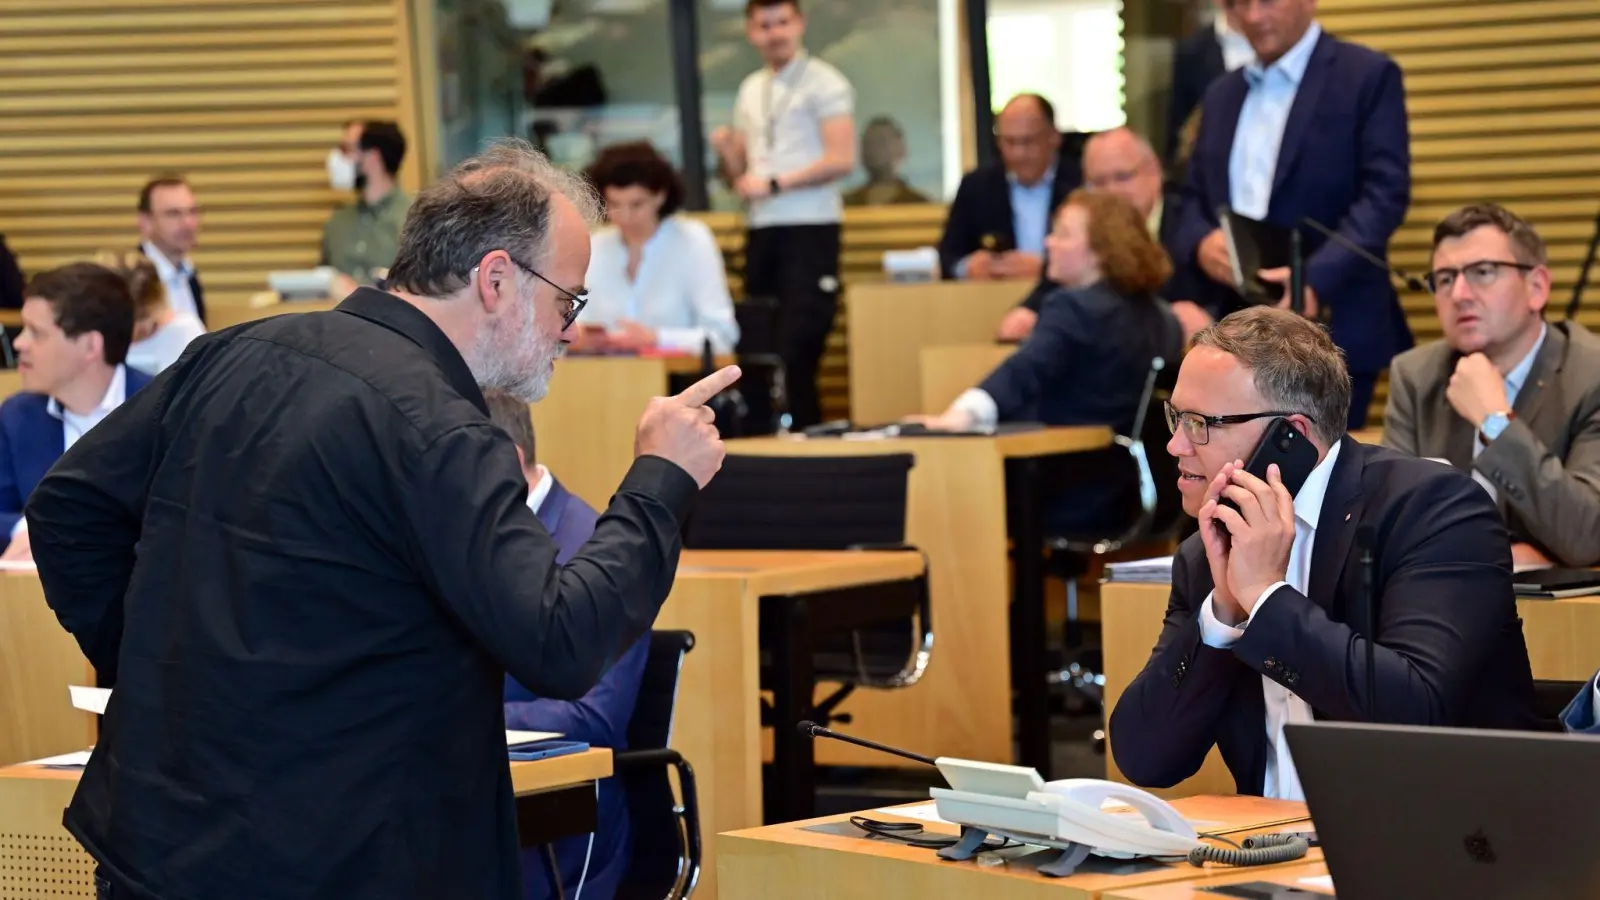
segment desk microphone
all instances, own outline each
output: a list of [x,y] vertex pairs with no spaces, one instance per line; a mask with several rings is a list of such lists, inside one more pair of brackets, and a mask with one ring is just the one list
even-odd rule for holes
[[1377,625],[1377,598],[1374,587],[1375,559],[1374,555],[1375,531],[1371,525],[1362,525],[1357,529],[1356,540],[1360,555],[1360,589],[1366,616],[1366,695],[1367,717],[1369,721],[1376,722],[1375,655]]
[[1372,265],[1398,278],[1411,290],[1425,293],[1429,292],[1422,280],[1390,264],[1331,228],[1309,217],[1301,217],[1300,223],[1310,227]]
[[836,732],[812,721],[807,720],[798,723],[798,729],[801,734],[813,738],[828,738],[908,759],[931,766],[938,765],[934,758],[863,739]]

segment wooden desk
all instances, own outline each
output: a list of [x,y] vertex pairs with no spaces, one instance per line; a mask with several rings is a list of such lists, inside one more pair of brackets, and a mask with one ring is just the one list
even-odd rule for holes
[[[70,803],[82,770],[53,769],[30,765],[14,765],[0,769],[0,897],[94,898],[94,861],[62,824],[62,812]],[[570,756],[511,764],[513,781],[520,798],[562,789],[586,786],[592,797],[593,781],[612,773],[611,751],[600,749]]]
[[1101,895],[1104,900],[1219,900],[1218,895],[1201,889],[1219,885],[1258,882],[1297,887],[1303,890],[1333,897],[1331,892],[1301,884],[1302,879],[1324,877],[1329,874],[1325,863],[1316,863],[1239,869],[1235,868],[1213,867],[1206,870],[1206,874],[1194,879],[1150,886],[1110,890]]
[[1022,301],[1034,285],[1025,281],[943,282],[915,284],[854,284],[844,296],[849,342],[848,349],[850,416],[856,422],[871,425],[886,423],[922,411],[922,395],[918,371],[920,350],[925,346],[991,341],[1005,313]]
[[[898,691],[859,691],[839,707],[855,716],[847,730],[854,735],[918,751],[977,760],[1010,761],[1013,756],[1005,467],[1006,459],[1103,449],[1112,440],[1109,428],[1053,428],[993,437],[916,437],[866,441],[829,439],[759,438],[727,441],[728,453],[777,456],[834,456],[911,453],[916,459],[909,477],[906,540],[929,555],[934,646],[928,669],[918,684]],[[892,763],[881,754],[836,742],[823,742],[816,747],[818,764],[881,766]]]
[[715,833],[753,826],[763,823],[762,749],[763,737],[760,718],[759,600],[764,596],[807,593],[914,577],[924,565],[919,554],[899,552],[725,551],[684,551],[672,590],[656,621],[657,629],[687,629],[695,634],[695,647],[683,660],[671,745],[695,768],[705,858],[698,896],[716,897]]
[[977,385],[1016,350],[1016,344],[980,343],[932,346],[921,348],[919,367],[921,386],[921,401],[920,412],[931,415],[942,413],[962,392]]
[[235,325],[290,313],[325,311],[333,309],[341,300],[329,299],[294,301],[282,301],[275,292],[268,291],[255,294],[246,304],[212,304],[207,311],[207,329],[215,332]]
[[15,369],[0,370],[0,400],[22,391],[22,381],[20,371]]
[[[1092,871],[1056,879],[1038,874],[1036,867],[1055,858],[1058,852],[1025,848],[1003,854],[1005,862],[990,865],[988,860],[955,862],[938,859],[935,851],[869,838],[848,824],[848,816],[836,816],[718,835],[719,873],[726,897],[771,900],[904,900],[981,897],[990,900],[1092,900],[1118,889],[1194,879],[1203,872],[1234,873],[1238,870],[1216,867],[1198,870],[1186,863],[1131,861],[1129,874],[1110,874],[1119,861],[1091,860]],[[1188,819],[1224,823],[1217,831],[1231,835],[1250,834],[1308,820],[1305,804],[1249,797],[1193,797],[1173,803]],[[927,830],[955,834],[955,826],[924,822]],[[871,812],[870,817],[881,820],[901,818],[882,812]],[[1264,873],[1277,867],[1258,867],[1252,873]],[[1312,849],[1313,858],[1320,858],[1320,850]]]
[[0,574],[0,766],[78,750],[93,743],[97,735],[96,717],[71,706],[69,685],[95,686],[95,672],[47,604],[37,575],[29,573]]
[[[1560,600],[1517,600],[1534,679],[1542,680],[1587,681],[1600,669],[1600,597],[1589,597]],[[1145,664],[1158,639],[1170,591],[1169,585],[1105,582],[1101,587],[1101,622],[1104,661],[1106,711],[1110,713],[1121,694]],[[1199,773],[1171,789],[1151,791],[1167,797],[1205,792],[1216,793],[1234,790],[1234,780],[1223,764],[1219,752],[1213,747]],[[1127,782],[1108,752],[1107,779]],[[1108,741],[1116,738],[1108,733]]]
[[1349,432],[1349,436],[1360,443],[1372,445],[1381,445],[1383,436],[1383,428],[1368,428],[1360,430]]
[[[596,508],[604,510],[634,459],[634,441],[639,420],[650,399],[665,394],[671,374],[700,372],[701,360],[696,356],[628,357],[620,356],[569,356],[557,361],[547,396],[530,407],[536,436],[538,462],[544,465],[571,491]],[[719,366],[732,362],[732,357],[718,360]]]

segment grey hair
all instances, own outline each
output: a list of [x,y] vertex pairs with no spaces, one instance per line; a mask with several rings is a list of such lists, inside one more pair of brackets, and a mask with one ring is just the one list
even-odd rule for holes
[[1271,409],[1304,414],[1312,418],[1312,433],[1330,446],[1342,439],[1347,429],[1352,388],[1343,354],[1322,327],[1293,312],[1272,307],[1256,306],[1235,312],[1194,335],[1191,347],[1207,346],[1236,357],[1240,365],[1252,372],[1256,389]]
[[571,202],[591,229],[600,221],[600,202],[596,192],[584,177],[558,168],[528,142],[518,139],[502,139],[455,167],[451,172],[418,194],[407,215],[396,256],[387,278],[389,288],[428,297],[443,297],[467,286],[471,270],[486,253],[500,248],[524,266],[540,266],[547,257],[552,196],[559,194]]

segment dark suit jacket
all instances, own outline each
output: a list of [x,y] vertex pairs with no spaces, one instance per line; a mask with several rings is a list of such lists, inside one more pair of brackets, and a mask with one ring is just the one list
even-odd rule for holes
[[1600,402],[1600,339],[1575,322],[1552,323],[1514,404],[1515,420],[1474,460],[1474,429],[1449,403],[1445,391],[1461,355],[1442,340],[1409,351],[1393,360],[1382,443],[1409,455],[1447,459],[1459,469],[1480,471],[1495,486],[1497,503],[1506,518],[1513,540],[1532,544],[1564,566],[1590,566],[1600,563]]
[[[202,324],[206,324],[206,313],[204,299],[204,293],[197,270],[192,270],[189,280],[189,286],[195,303],[196,313]],[[145,254],[143,242],[137,248],[141,254]]]
[[[62,422],[48,413],[49,396],[37,393],[17,393],[0,404],[0,543],[9,543],[10,533],[20,518],[27,499],[39,482],[64,452],[65,441]],[[151,376],[125,367],[125,391],[130,397],[150,382]]]
[[1226,73],[1224,54],[1213,27],[1209,24],[1201,27],[1178,43],[1174,55],[1171,79],[1171,95],[1167,115],[1167,134],[1164,157],[1169,168],[1175,163],[1183,126],[1200,102],[1210,84]]
[[[1268,748],[1262,676],[1270,677],[1309,703],[1318,719],[1489,728],[1536,728],[1530,664],[1514,599],[1508,534],[1486,493],[1461,471],[1345,438],[1326,491],[1311,561],[1310,597],[1285,585],[1265,599],[1242,638],[1229,650],[1202,643],[1198,608],[1214,587],[1200,535],[1189,537],[1174,558],[1172,590],[1164,626],[1150,660],[1119,700],[1110,720],[1110,744],[1116,763],[1135,785],[1169,787],[1196,773],[1212,745],[1218,746],[1241,794],[1262,794]],[[1366,703],[1366,609],[1359,597],[1360,557],[1353,539],[1361,526],[1375,528],[1378,611],[1376,666],[1378,716],[1373,716]]]
[[[1010,187],[1003,163],[996,161],[966,173],[951,204],[939,245],[943,278],[954,278],[956,267],[963,258],[981,248],[985,235],[994,235],[1010,248],[1017,246],[1010,195]],[[1057,160],[1050,204],[1051,213],[1083,179],[1080,160],[1062,155]],[[1047,215],[1045,226],[1048,233],[1049,220]]]
[[[1387,55],[1323,34],[1314,48],[1287,122],[1274,178],[1267,220],[1286,227],[1310,216],[1379,257],[1386,257],[1390,239],[1405,217],[1411,189],[1408,129],[1401,70]],[[1411,334],[1388,274],[1308,228],[1302,228],[1306,280],[1331,318],[1331,338],[1345,351],[1351,373],[1370,374],[1383,370],[1395,354],[1412,346]],[[1214,282],[1197,267],[1196,248],[1218,225],[1218,208],[1230,203],[1229,158],[1248,84],[1243,68],[1220,77],[1205,94],[1200,130],[1187,172],[1182,219],[1172,247],[1175,263],[1189,268],[1201,295],[1194,298],[1216,315],[1228,313],[1242,302],[1233,288]]]
[[[1170,257],[1172,253],[1172,242],[1176,234],[1182,211],[1182,192],[1176,185],[1166,185],[1163,189],[1163,204],[1158,238]],[[1193,300],[1196,293],[1189,270],[1185,267],[1174,265],[1173,275],[1158,293],[1166,301]],[[1061,287],[1045,274],[1019,305],[1039,313],[1044,299]]]
[[4,236],[0,234],[0,309],[21,309],[24,299],[25,280],[15,255],[5,243]]
[[[649,643],[648,634],[634,643],[605,673],[595,687],[576,702],[541,698],[507,675],[504,700],[507,729],[561,732],[566,738],[616,750],[627,749],[626,737],[644,670]],[[598,803],[598,824],[583,895],[608,898],[614,895],[631,859],[632,845],[628,808],[622,788],[614,777],[600,781]],[[565,564],[593,534],[599,514],[552,476],[552,486],[536,515],[559,547],[556,563]],[[590,838],[583,836],[557,841],[555,849],[563,886],[570,893],[581,877]],[[523,852],[525,897],[532,899],[552,896],[546,857],[540,847]]]

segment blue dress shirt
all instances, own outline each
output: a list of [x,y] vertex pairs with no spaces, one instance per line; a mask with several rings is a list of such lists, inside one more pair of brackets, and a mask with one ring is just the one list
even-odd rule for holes
[[1264,220],[1267,216],[1277,164],[1289,116],[1312,53],[1322,33],[1321,26],[1314,22],[1298,42],[1271,66],[1263,67],[1257,59],[1244,68],[1248,91],[1240,112],[1229,161],[1230,209],[1253,219]]

